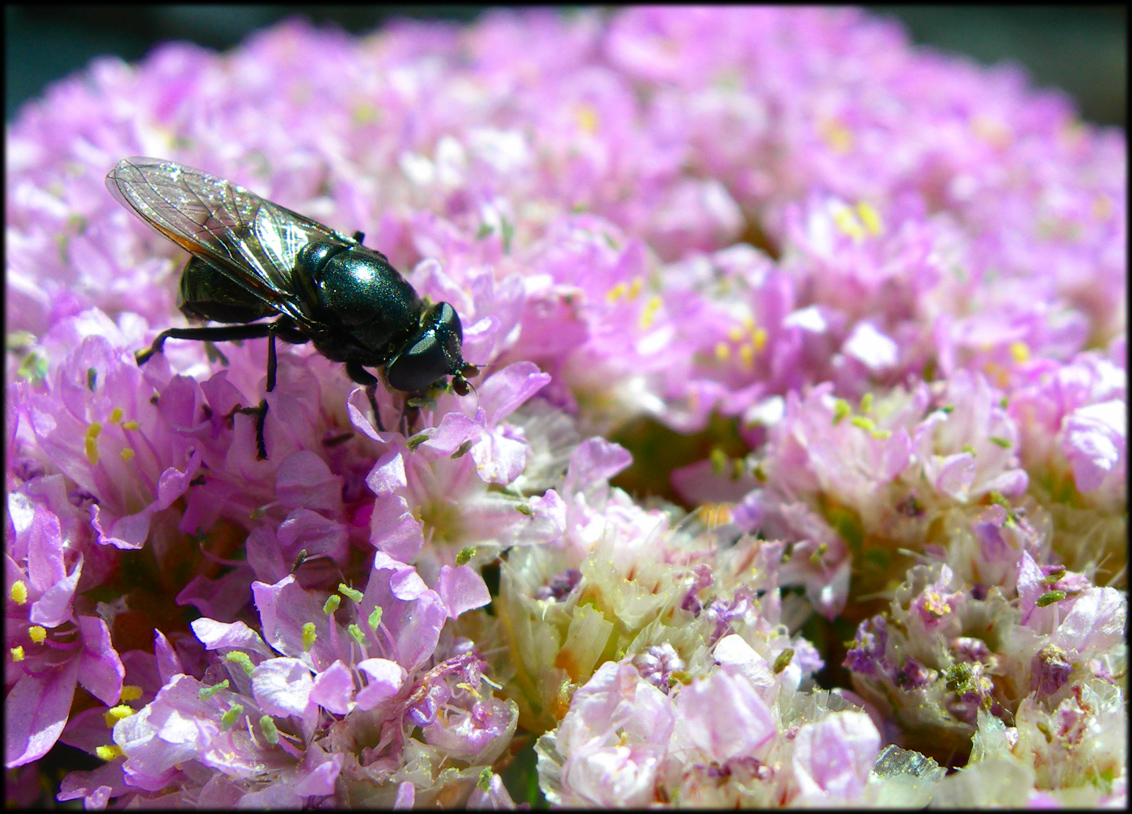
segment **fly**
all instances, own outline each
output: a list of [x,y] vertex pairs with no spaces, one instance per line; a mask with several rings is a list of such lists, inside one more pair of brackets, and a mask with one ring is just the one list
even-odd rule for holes
[[[451,304],[423,299],[381,253],[362,245],[363,232],[348,236],[265,199],[232,182],[167,160],[136,157],[122,159],[106,177],[109,192],[150,226],[192,255],[181,274],[179,308],[187,317],[226,325],[168,329],[158,334],[149,348],[135,354],[141,366],[171,338],[204,341],[228,341],[268,337],[267,393],[276,387],[276,339],[295,344],[310,342],[325,357],[345,364],[350,379],[364,386],[379,428],[383,430],[375,396],[378,378],[364,368],[381,368],[389,387],[417,397],[432,393],[450,377],[452,389],[461,396],[469,392],[468,380],[480,371],[463,359],[461,320]],[[264,431],[267,408],[266,398],[250,412],[257,414],[256,437],[258,459],[267,458]]]

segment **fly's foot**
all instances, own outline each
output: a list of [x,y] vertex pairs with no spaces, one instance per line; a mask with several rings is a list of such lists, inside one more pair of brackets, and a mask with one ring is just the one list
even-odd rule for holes
[[264,430],[266,417],[268,410],[268,405],[264,398],[257,407],[239,407],[233,410],[233,414],[238,413],[250,415],[257,416],[256,427],[257,460],[263,460],[267,459]]

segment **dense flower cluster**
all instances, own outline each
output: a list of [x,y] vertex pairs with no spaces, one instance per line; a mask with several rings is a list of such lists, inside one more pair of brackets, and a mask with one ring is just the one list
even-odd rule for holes
[[[105,58],[25,108],[7,132],[6,751],[11,800],[34,802],[45,762],[69,746],[93,756],[55,786],[58,799],[100,806],[509,806],[542,796],[567,806],[1120,805],[1126,801],[1126,149],[1124,133],[1082,125],[1062,95],[1031,90],[1022,75],[911,49],[899,27],[854,10],[798,8],[633,8],[614,13],[491,12],[472,27],[402,23],[360,40],[295,21],[265,31],[228,55],[170,43],[136,66]],[[122,156],[156,155],[221,176],[380,248],[423,296],[453,304],[463,320],[465,358],[482,369],[469,396],[445,393],[390,431],[379,430],[363,391],[310,346],[282,346],[265,429],[267,459],[257,459],[254,406],[265,393],[265,343],[170,342],[142,368],[133,355],[180,317],[174,294],[184,252],[148,230],[108,195],[102,179]],[[378,388],[384,422],[402,410],[401,395]]]

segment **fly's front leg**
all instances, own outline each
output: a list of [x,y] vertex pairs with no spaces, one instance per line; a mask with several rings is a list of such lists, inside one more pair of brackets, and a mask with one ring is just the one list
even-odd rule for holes
[[346,371],[352,381],[364,385],[366,394],[371,406],[379,432],[385,433],[375,396],[376,388],[378,382],[377,378],[364,369],[362,365],[356,362],[346,362]]
[[420,414],[420,408],[412,401],[411,397],[406,396],[403,400],[400,421],[403,434],[407,437],[409,436],[409,428],[417,419]]

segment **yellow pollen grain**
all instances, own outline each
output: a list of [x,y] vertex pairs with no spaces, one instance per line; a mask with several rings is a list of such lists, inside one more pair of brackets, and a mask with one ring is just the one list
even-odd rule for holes
[[937,591],[928,591],[925,596],[924,609],[929,613],[937,618],[941,618],[951,612],[951,608],[945,597],[941,596]]
[[876,429],[875,423],[870,419],[863,416],[852,416],[849,420],[852,425],[856,427],[870,432]]
[[1025,342],[1017,341],[1010,345],[1009,349],[1012,357],[1017,363],[1024,363],[1030,359],[1030,351]]
[[140,424],[134,420],[131,420],[124,422],[123,427],[125,430],[134,431],[138,430],[140,428]]
[[142,694],[142,688],[137,685],[123,685],[120,696],[122,701],[129,701],[138,700]]
[[731,355],[731,347],[726,343],[721,341],[716,344],[714,350],[716,359],[721,362],[727,361]]
[[752,367],[755,355],[755,349],[753,344],[745,344],[739,347],[739,355],[743,367],[748,369]]
[[854,139],[852,131],[837,119],[827,119],[821,128],[821,134],[828,146],[837,153],[845,154],[851,151],[854,143]]
[[744,337],[744,332],[743,328],[737,325],[733,325],[728,331],[728,337],[732,342],[737,343],[741,342]]
[[84,453],[91,465],[97,465],[99,458],[99,454],[97,446],[97,439],[102,430],[102,424],[99,422],[92,422],[88,427],[84,435]]
[[357,125],[362,125],[374,122],[378,119],[378,111],[374,106],[364,103],[354,107],[352,114],[353,121]]
[[239,704],[233,703],[221,714],[221,729],[226,730],[231,728],[243,713],[243,706]]
[[38,625],[34,625],[28,628],[28,634],[33,643],[37,644],[41,644],[45,641],[47,633],[44,627]]
[[1002,149],[1010,145],[1012,135],[1010,129],[1000,120],[983,115],[974,118],[971,123],[971,127],[974,134],[995,148]]
[[119,407],[115,407],[111,412],[109,419],[109,422],[113,424],[117,424],[121,422],[124,416],[124,411]]
[[112,728],[117,721],[127,718],[135,714],[135,710],[126,705],[118,705],[111,708],[104,713],[104,719],[107,726]]
[[10,654],[13,662],[18,663],[23,661],[25,657],[24,648],[21,646],[16,646],[11,648],[10,649]]
[[640,320],[640,325],[641,329],[648,329],[652,324],[658,311],[662,304],[662,300],[659,296],[655,295],[650,297],[643,309]]
[[766,346],[768,342],[768,331],[764,328],[760,327],[752,332],[752,346],[756,352],[761,352]]
[[116,758],[124,756],[123,750],[117,745],[104,745],[96,747],[96,754],[98,758],[108,762]]
[[713,504],[705,504],[699,507],[700,518],[706,527],[713,530],[729,523],[731,519],[731,508],[729,504],[721,503],[715,503]]
[[1094,218],[1100,221],[1104,221],[1109,219],[1113,213],[1113,204],[1111,198],[1105,194],[1101,194],[1094,198],[1091,208],[1091,213]]
[[1001,381],[1004,376],[1005,370],[1000,365],[993,361],[988,361],[983,365],[984,373],[989,379]]
[[26,584],[23,580],[16,580],[12,585],[10,591],[10,598],[18,605],[25,605],[28,599],[28,592]]
[[834,214],[834,222],[840,231],[854,239],[857,243],[865,239],[865,231],[852,211],[847,208],[839,208]]
[[643,286],[643,281],[641,277],[635,277],[632,281],[629,287],[627,297],[630,299],[634,299],[639,296]]
[[596,132],[600,124],[600,117],[593,105],[587,103],[583,103],[577,106],[577,122],[580,129],[591,134]]
[[126,447],[120,450],[120,456],[124,462],[129,462],[135,456],[135,452],[132,448]]
[[883,230],[883,223],[879,213],[872,205],[865,201],[860,201],[857,206],[857,214],[861,222],[870,235],[875,236],[879,235]]
[[244,651],[231,651],[224,655],[226,660],[242,667],[249,677],[254,671],[254,667],[249,656]]
[[259,719],[259,731],[263,732],[265,741],[273,746],[280,741],[280,731],[275,725],[275,721],[273,721],[271,716],[261,716]]
[[721,448],[716,447],[711,450],[709,457],[713,470],[716,475],[722,476],[726,470],[728,461],[728,456]]
[[625,296],[628,291],[628,287],[625,283],[621,282],[615,285],[607,292],[606,299],[612,303]]
[[472,696],[477,698],[482,697],[477,688],[466,682],[459,682],[456,686],[472,695]]

